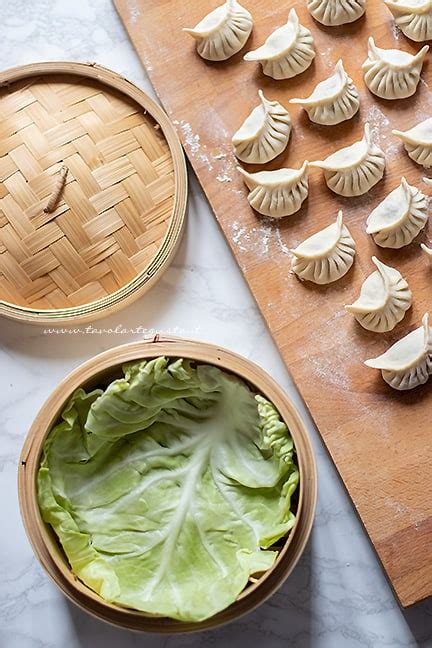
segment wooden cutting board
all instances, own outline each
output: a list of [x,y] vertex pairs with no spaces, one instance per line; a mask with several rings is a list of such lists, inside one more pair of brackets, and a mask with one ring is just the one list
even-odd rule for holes
[[[244,0],[254,17],[255,27],[246,49],[226,63],[209,64],[196,55],[193,40],[180,28],[195,25],[220,0],[114,0],[118,10],[166,111],[174,122],[191,163],[289,369],[306,402],[379,555],[403,607],[432,594],[432,432],[431,428],[432,382],[409,393],[399,393],[386,386],[379,372],[365,367],[362,361],[381,353],[402,336],[420,325],[423,312],[432,312],[432,268],[417,242],[398,251],[377,248],[365,231],[365,219],[372,209],[400,182],[401,175],[427,193],[422,168],[410,161],[399,141],[391,135],[391,128],[405,129],[432,115],[432,95],[426,82],[432,79],[432,65],[426,63],[416,96],[401,101],[387,102],[371,96],[364,84],[360,65],[366,57],[368,35],[372,34],[378,46],[417,51],[421,47],[407,40],[396,28],[383,2],[369,0],[366,18],[341,28],[325,28],[313,20],[300,0],[287,5],[276,0]],[[313,125],[298,106],[290,106],[294,129],[286,152],[265,168],[298,167],[305,159],[317,160],[361,137],[364,122],[369,121],[374,137],[386,154],[386,178],[362,198],[344,199],[328,191],[319,169],[310,170],[310,196],[301,211],[276,225],[258,216],[247,204],[245,187],[237,174],[230,139],[257,101],[257,89],[288,107],[288,98],[308,96],[317,82],[327,77],[340,57],[362,95],[360,115],[334,128]],[[300,283],[290,272],[291,256],[289,250],[309,235],[334,221],[339,208],[344,210],[345,220],[358,246],[354,267],[340,282],[324,287]],[[362,281],[375,269],[370,259],[374,253],[386,264],[395,265],[408,280],[414,295],[414,307],[392,333],[381,335],[364,331],[343,308],[357,298]],[[302,23],[312,31],[318,54],[311,68],[294,79],[278,82],[262,75],[259,65],[242,61],[244,52],[260,45],[272,30],[286,21],[289,8],[295,6]]]

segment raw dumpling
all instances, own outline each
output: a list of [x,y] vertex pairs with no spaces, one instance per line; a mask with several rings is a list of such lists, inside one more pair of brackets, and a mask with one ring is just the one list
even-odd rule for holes
[[197,42],[197,51],[202,58],[212,61],[222,61],[227,60],[242,49],[249,37],[253,26],[252,15],[235,0],[227,0],[224,5],[220,6],[210,13],[192,29],[187,28],[183,30],[191,35]]
[[308,238],[292,251],[294,257],[292,263],[292,271],[302,280],[307,280],[319,284],[326,284],[336,281],[346,274],[353,264],[355,252],[355,243],[348,229],[343,223],[342,211],[339,211],[336,222]]
[[240,167],[236,167],[243,176],[245,183],[250,191],[248,198],[249,204],[258,212],[263,215],[276,218],[290,215],[298,211],[308,195],[308,182],[307,173],[308,161],[304,163],[300,169],[294,169],[284,168],[272,171],[263,171],[256,173],[249,173]]
[[247,61],[259,61],[262,65],[264,74],[278,80],[291,78],[305,71],[310,65],[315,56],[314,42],[310,31],[300,24],[295,9],[291,9],[287,23],[273,32],[262,46],[255,50],[247,53],[243,58]]
[[337,26],[353,22],[362,16],[365,11],[366,0],[307,0],[307,8],[314,19],[326,26]]
[[418,87],[423,62],[430,47],[426,45],[415,55],[396,49],[380,49],[375,44],[374,39],[370,37],[368,43],[368,57],[363,64],[365,82],[370,91],[377,96],[388,100],[405,98],[413,95]]
[[407,37],[418,42],[432,39],[432,0],[383,0],[392,13],[395,19],[396,24]]
[[387,352],[374,359],[366,360],[365,365],[374,368],[381,369],[384,380],[393,388],[399,390],[409,390],[427,382],[432,370],[432,331],[429,325],[429,315],[425,314],[422,321],[422,326],[410,333],[390,347]]
[[323,169],[327,185],[331,190],[340,195],[348,197],[358,196],[365,193],[383,177],[385,166],[385,159],[384,154],[371,140],[369,124],[365,123],[364,138],[347,147],[341,149],[328,157],[323,161],[310,162],[310,167],[318,167]]
[[283,152],[287,145],[291,130],[291,119],[289,113],[279,102],[267,100],[260,89],[259,94],[261,104],[255,108],[232,138],[236,156],[245,163],[260,164],[268,162]]
[[408,153],[409,157],[419,164],[427,168],[432,167],[432,118],[428,118],[407,131],[394,130],[391,132],[402,140],[405,148]]
[[426,196],[415,187],[409,185],[403,176],[399,186],[395,189],[372,211],[367,220],[367,233],[372,235],[376,244],[382,247],[398,249],[411,243],[414,239],[425,226],[428,220]]
[[362,286],[359,298],[351,305],[345,306],[347,311],[354,314],[357,321],[367,330],[380,333],[390,331],[404,318],[406,312],[412,304],[412,295],[407,282],[402,276],[399,271],[379,261],[375,256],[371,259],[378,269],[367,277]]
[[429,257],[432,261],[432,248],[427,247],[425,244],[421,244],[421,248]]
[[342,60],[338,60],[333,73],[328,79],[318,83],[311,95],[304,99],[294,98],[289,101],[293,104],[299,104],[304,107],[311,121],[323,125],[334,125],[342,122],[351,119],[358,110],[360,105],[358,92],[353,82],[344,69]]

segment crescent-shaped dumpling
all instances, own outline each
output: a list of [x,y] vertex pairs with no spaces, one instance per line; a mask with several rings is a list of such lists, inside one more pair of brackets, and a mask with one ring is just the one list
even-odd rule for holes
[[359,141],[332,154],[323,161],[310,162],[310,167],[318,167],[323,169],[326,182],[329,188],[337,194],[348,197],[359,196],[371,189],[384,176],[385,162],[384,153],[371,140],[369,124],[365,123],[364,137]]
[[337,280],[344,276],[352,266],[355,254],[355,243],[348,229],[343,223],[342,211],[339,211],[336,222],[316,233],[301,243],[297,248],[293,250],[292,271],[302,280],[306,280],[318,284],[328,284]]
[[276,157],[286,149],[291,130],[291,119],[289,113],[279,102],[267,100],[260,89],[259,94],[261,102],[246,119],[241,127],[234,135],[232,139],[236,156],[245,163],[262,164],[268,162]]
[[408,38],[417,42],[424,41],[432,39],[432,0],[383,0],[394,16],[397,25]]
[[422,242],[421,247],[421,249],[427,254],[431,261],[432,261],[432,248],[430,248],[424,244]]
[[428,219],[426,196],[417,188],[408,184],[403,176],[400,185],[389,194],[370,214],[367,220],[367,233],[372,235],[376,244],[382,247],[398,249],[411,243],[414,239],[425,226]]
[[193,29],[187,28],[182,29],[191,35],[197,42],[197,52],[203,58],[210,61],[222,61],[227,60],[242,49],[249,37],[253,26],[253,22],[251,14],[235,0],[227,0],[224,4],[218,7],[202,19]]
[[432,166],[432,118],[428,118],[407,131],[392,130],[392,134],[400,138],[404,144],[404,146],[410,158],[420,165],[428,168]]
[[315,20],[326,26],[332,27],[354,22],[364,14],[365,10],[366,0],[307,0],[307,8]]
[[380,333],[390,331],[404,318],[406,312],[412,304],[412,294],[407,283],[398,270],[384,264],[375,257],[371,257],[373,262],[378,269],[366,278],[362,285],[359,298],[351,305],[344,306],[346,310],[354,315],[357,321],[367,330]]
[[363,64],[365,82],[370,91],[378,97],[389,100],[406,98],[413,95],[416,91],[420,78],[423,62],[429,49],[427,44],[415,55],[398,49],[381,49],[375,45],[374,39],[370,37],[368,43],[368,57]]
[[432,372],[432,331],[429,325],[429,315],[425,314],[422,321],[422,326],[408,334],[389,348],[385,353],[374,359],[367,360],[365,364],[370,367],[380,369],[384,380],[393,388],[399,390],[409,390],[427,382]]
[[323,125],[335,125],[347,120],[351,119],[358,110],[360,105],[359,96],[357,89],[353,82],[344,69],[342,60],[339,60],[335,66],[333,74],[328,78],[318,83],[311,95],[305,99],[295,98],[289,101],[293,104],[300,104],[306,111],[311,121]]
[[262,46],[255,50],[247,53],[243,58],[247,61],[259,61],[262,65],[264,74],[278,80],[291,78],[305,71],[310,65],[315,56],[315,50],[313,38],[309,30],[300,24],[294,7],[290,12],[287,23],[273,32]]
[[243,177],[244,181],[250,192],[248,198],[249,205],[260,214],[274,218],[280,218],[297,212],[308,195],[308,183],[307,172],[308,162],[304,162],[300,169],[283,168],[271,171],[263,171],[256,173],[249,173],[240,167],[236,167]]

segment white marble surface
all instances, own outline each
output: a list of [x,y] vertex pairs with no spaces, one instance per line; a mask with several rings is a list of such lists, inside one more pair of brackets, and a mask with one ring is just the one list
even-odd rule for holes
[[[319,466],[319,504],[314,528],[307,550],[288,583],[268,602],[244,619],[216,631],[181,637],[142,636],[115,629],[84,614],[66,601],[40,568],[31,551],[20,520],[16,491],[17,460],[26,431],[37,411],[59,380],[85,359],[109,347],[138,338],[137,334],[111,335],[44,336],[40,330],[4,321],[0,321],[0,402],[1,414],[0,483],[3,517],[0,533],[0,647],[5,648],[127,648],[144,645],[157,648],[216,646],[283,648],[336,648],[432,646],[432,601],[424,602],[404,612],[400,610],[367,537],[270,338],[261,317],[194,178],[192,176],[187,231],[174,263],[154,290],[118,316],[96,322],[94,326],[108,328],[121,324],[127,328],[141,327],[179,333],[226,346],[249,357],[269,371],[290,393],[309,422]],[[0,59],[2,68],[38,60],[59,59],[95,61],[122,73],[151,93],[149,82],[109,0],[1,0]]]

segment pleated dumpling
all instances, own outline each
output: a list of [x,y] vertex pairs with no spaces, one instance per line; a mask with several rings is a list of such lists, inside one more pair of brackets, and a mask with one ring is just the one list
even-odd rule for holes
[[273,32],[262,46],[255,50],[247,53],[243,58],[247,61],[260,61],[264,74],[278,80],[291,78],[305,71],[310,65],[315,56],[315,50],[313,38],[310,31],[301,24],[294,8],[290,11],[287,23]]
[[397,25],[405,35],[412,40],[419,42],[432,39],[432,0],[383,0],[392,13],[395,19]]
[[362,195],[383,178],[385,166],[385,160],[384,153],[371,140],[369,124],[365,123],[364,137],[359,141],[332,154],[323,161],[310,162],[310,167],[318,167],[323,169],[327,185],[331,190],[340,195],[350,197]]
[[279,102],[267,100],[260,89],[259,94],[261,104],[256,107],[246,119],[240,128],[234,135],[232,139],[236,156],[245,163],[262,164],[268,162],[276,157],[286,149],[291,130],[291,119],[289,113]]
[[422,321],[422,326],[413,331],[391,346],[385,353],[374,359],[367,360],[365,364],[370,367],[380,369],[384,380],[393,388],[399,390],[407,390],[412,389],[427,382],[432,372],[432,331],[429,325],[429,315],[425,314]]
[[365,10],[366,0],[307,0],[307,8],[314,19],[326,26],[332,27],[354,22],[364,14]]
[[355,252],[355,243],[348,229],[343,223],[342,211],[339,211],[336,222],[316,233],[301,243],[296,249],[292,250],[293,257],[292,270],[301,280],[306,280],[318,284],[329,284],[339,279],[345,275],[353,264]]
[[431,261],[432,261],[432,248],[430,248],[424,244],[422,242],[421,247],[421,249],[426,253]]
[[413,186],[409,185],[404,176],[399,186],[395,189],[372,211],[367,220],[367,233],[372,235],[376,244],[382,247],[398,249],[411,243],[414,239],[425,226],[428,220],[427,207],[427,198],[420,190]]
[[430,47],[426,45],[415,55],[396,49],[381,49],[375,45],[374,39],[370,37],[368,43],[368,57],[363,64],[365,82],[370,91],[378,97],[389,100],[406,98],[413,95],[416,91],[420,78],[423,62]]
[[197,42],[197,51],[202,58],[212,61],[222,61],[227,60],[242,49],[249,37],[253,26],[253,22],[251,14],[235,0],[227,0],[224,4],[218,7],[202,19],[193,29],[187,28],[183,30],[191,35]]
[[402,276],[399,271],[379,261],[376,257],[372,257],[373,262],[378,269],[366,278],[362,285],[359,298],[351,305],[345,306],[346,310],[353,314],[362,327],[370,331],[381,333],[391,331],[404,317],[406,312],[412,304],[412,294],[407,282]]
[[427,168],[432,167],[432,118],[428,118],[407,131],[392,130],[392,133],[401,139],[410,158],[419,164]]
[[284,168],[272,171],[263,171],[256,173],[249,173],[240,167],[236,167],[242,175],[250,192],[248,198],[249,204],[260,214],[274,218],[280,218],[297,212],[308,195],[308,183],[307,172],[308,162],[304,162],[300,169],[294,169]]
[[295,98],[289,101],[293,104],[300,104],[306,111],[311,121],[323,125],[335,125],[352,118],[359,108],[360,104],[358,91],[353,82],[344,69],[342,60],[339,60],[336,65],[333,74],[322,82],[318,83],[311,95],[305,99]]

